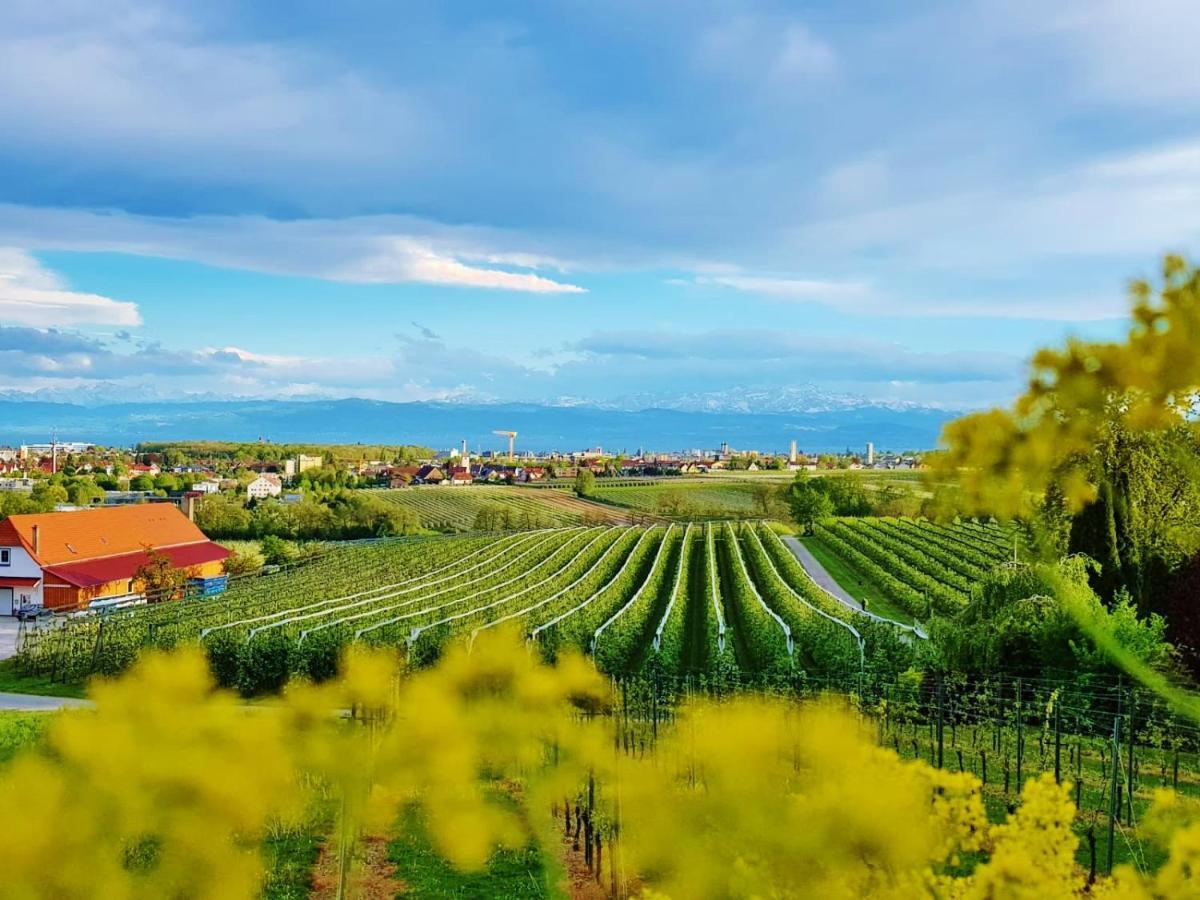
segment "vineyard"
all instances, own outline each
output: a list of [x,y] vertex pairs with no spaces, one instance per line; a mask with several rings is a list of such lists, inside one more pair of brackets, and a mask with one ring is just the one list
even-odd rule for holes
[[879,635],[862,615],[838,602],[815,585],[774,530],[761,523],[708,522],[633,526],[590,525],[488,536],[409,538],[338,548],[289,572],[237,580],[221,600],[183,600],[62,621],[58,627],[30,631],[23,642],[16,662],[26,673],[74,683],[95,673],[111,674],[126,668],[143,649],[201,641],[219,680],[252,693],[277,689],[293,673],[321,680],[333,675],[343,647],[356,642],[403,647],[413,665],[436,660],[450,641],[472,642],[482,632],[503,626],[520,632],[551,660],[566,646],[592,654],[603,671],[615,674],[652,672],[713,678],[834,676],[857,672]]
[[990,569],[1019,553],[1020,540],[1016,533],[999,525],[968,522],[951,525],[936,524],[925,520],[878,518],[847,518],[827,521],[815,527],[813,542],[834,556],[850,570],[863,576],[865,583],[882,592],[888,601],[916,620],[928,620],[931,613],[951,614],[969,603],[972,588]]
[[539,490],[503,485],[479,485],[462,487],[422,486],[374,492],[382,500],[409,510],[417,515],[422,526],[431,530],[446,532],[461,532],[477,530],[526,530],[595,523],[618,524],[629,520],[628,514],[605,505],[578,498],[566,491]]
[[762,516],[762,510],[755,500],[755,484],[747,481],[728,480],[718,483],[694,479],[677,479],[643,484],[607,485],[600,481],[597,485],[594,495],[605,503],[644,513],[679,518],[698,519],[744,518]]

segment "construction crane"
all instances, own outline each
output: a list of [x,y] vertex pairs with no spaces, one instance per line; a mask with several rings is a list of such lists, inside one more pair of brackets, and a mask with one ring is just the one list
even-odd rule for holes
[[514,431],[494,430],[493,434],[507,437],[509,442],[508,451],[508,458],[514,458],[514,450],[515,442],[518,432]]

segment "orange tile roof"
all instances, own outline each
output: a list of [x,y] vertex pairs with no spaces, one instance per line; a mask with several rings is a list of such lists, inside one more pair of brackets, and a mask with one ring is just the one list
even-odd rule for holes
[[[67,512],[13,515],[0,523],[0,545],[20,544],[44,566],[108,557],[140,551],[146,546],[161,548],[208,541],[202,531],[171,503],[148,503]],[[39,529],[38,552],[34,553],[34,525]]]

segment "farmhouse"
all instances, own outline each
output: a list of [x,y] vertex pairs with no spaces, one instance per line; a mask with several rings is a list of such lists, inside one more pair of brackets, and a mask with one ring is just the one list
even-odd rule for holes
[[167,557],[174,568],[187,570],[192,577],[207,578],[220,575],[229,551],[213,543],[172,503],[158,503],[96,508],[72,512],[14,515],[0,523],[0,616],[12,615],[24,604],[41,605],[54,610],[76,610],[97,599],[138,593],[143,587],[134,580],[135,573],[147,561],[149,548]]

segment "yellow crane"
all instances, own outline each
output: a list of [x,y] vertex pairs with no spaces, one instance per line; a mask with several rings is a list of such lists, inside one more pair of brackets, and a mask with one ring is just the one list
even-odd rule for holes
[[510,459],[514,458],[514,450],[515,442],[518,432],[514,431],[498,430],[494,430],[493,434],[507,437],[509,442],[508,451],[508,456]]

